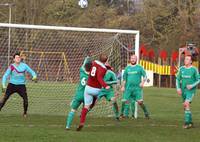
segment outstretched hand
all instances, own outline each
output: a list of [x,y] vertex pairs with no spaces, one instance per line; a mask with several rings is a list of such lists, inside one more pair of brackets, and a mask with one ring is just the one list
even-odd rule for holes
[[5,93],[6,92],[6,88],[4,87],[2,87],[2,93]]
[[37,77],[33,77],[32,80],[32,82],[33,80],[36,84],[38,81]]

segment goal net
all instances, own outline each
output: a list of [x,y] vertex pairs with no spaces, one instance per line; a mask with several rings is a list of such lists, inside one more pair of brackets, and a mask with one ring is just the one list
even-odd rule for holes
[[[36,71],[38,75],[38,83],[31,82],[29,74],[27,77],[27,88],[29,103],[29,108],[28,113],[31,114],[58,115],[66,115],[70,108],[70,103],[75,93],[79,80],[79,69],[81,66],[85,57],[89,54],[92,59],[97,59],[101,53],[107,54],[109,57],[109,62],[114,68],[116,73],[125,67],[128,61],[129,55],[134,52],[139,56],[139,31],[133,31],[125,30],[105,29],[83,28],[67,27],[47,26],[33,25],[11,24],[0,23],[0,71],[1,79],[9,64],[13,62],[12,56],[15,52],[20,51],[23,58],[23,62],[27,63],[30,67]],[[1,113],[10,114],[22,113],[22,101],[19,95],[13,94],[8,101]],[[113,114],[111,104],[102,99],[90,114],[96,116],[107,116]],[[116,91],[120,93],[118,88],[116,86]],[[119,101],[121,105],[121,97],[118,98]]]

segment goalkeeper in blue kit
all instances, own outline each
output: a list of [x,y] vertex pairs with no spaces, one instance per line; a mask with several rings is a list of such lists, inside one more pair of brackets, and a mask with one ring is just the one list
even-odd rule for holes
[[[37,76],[35,72],[26,64],[22,62],[21,61],[20,53],[15,53],[13,57],[14,61],[14,63],[10,65],[3,76],[2,81],[2,92],[4,95],[0,103],[0,110],[2,109],[6,102],[12,94],[17,93],[22,97],[23,101],[23,106],[24,110],[23,115],[25,118],[27,115],[28,104],[28,100],[27,93],[25,84],[26,82],[26,75],[25,77],[26,72],[30,73],[32,76],[32,80],[35,81],[37,80]],[[9,77],[9,82],[6,89],[6,82]]]

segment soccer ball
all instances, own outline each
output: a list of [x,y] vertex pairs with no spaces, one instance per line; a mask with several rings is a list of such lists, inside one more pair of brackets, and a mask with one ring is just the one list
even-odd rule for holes
[[81,8],[87,8],[88,6],[88,1],[86,0],[80,0],[78,4]]

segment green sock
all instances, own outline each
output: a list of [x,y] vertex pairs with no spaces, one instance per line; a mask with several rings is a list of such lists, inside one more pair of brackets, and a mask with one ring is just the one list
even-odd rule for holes
[[68,113],[68,116],[66,122],[66,128],[70,128],[74,117],[75,112],[72,112],[72,111]]
[[121,110],[120,113],[121,111],[120,115],[124,115],[124,112],[125,102],[122,102],[121,109]]
[[114,102],[113,105],[113,110],[115,114],[116,119],[118,116],[119,118],[119,112],[117,102]]
[[124,112],[124,116],[126,117],[130,116],[129,115],[130,104],[129,103],[125,103]]
[[187,124],[190,124],[192,121],[192,115],[190,110],[185,110],[185,117],[184,115],[185,119],[185,123]]
[[145,105],[143,104],[141,105],[140,105],[145,115],[145,116],[149,115],[148,111]]
[[190,110],[190,123],[192,123],[192,114]]
[[131,102],[131,108],[132,116],[134,116],[135,112],[135,100],[134,100],[132,101]]

